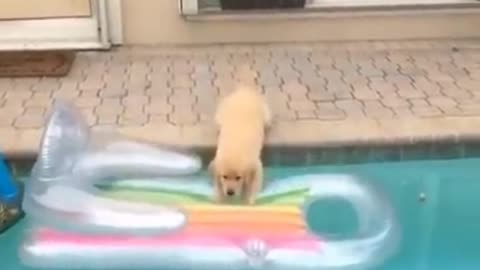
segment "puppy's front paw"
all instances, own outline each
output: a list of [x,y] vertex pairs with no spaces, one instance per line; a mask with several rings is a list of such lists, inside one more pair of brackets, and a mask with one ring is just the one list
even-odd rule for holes
[[245,199],[245,203],[248,205],[254,205],[256,200],[257,199],[253,196],[252,196],[250,197],[249,197]]
[[216,194],[214,198],[213,199],[214,202],[217,203],[223,203],[224,199],[224,197],[220,194]]

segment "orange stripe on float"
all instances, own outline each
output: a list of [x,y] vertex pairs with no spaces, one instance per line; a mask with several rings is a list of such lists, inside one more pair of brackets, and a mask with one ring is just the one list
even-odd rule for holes
[[254,213],[281,213],[286,214],[301,215],[302,213],[301,208],[294,206],[253,206],[231,205],[195,205],[184,205],[180,207],[188,212],[193,211],[198,212],[202,212],[227,213],[243,213],[247,214]]
[[185,228],[185,232],[192,233],[204,234],[233,235],[247,235],[259,237],[276,236],[280,237],[287,236],[297,236],[299,237],[307,235],[307,232],[303,226],[273,226],[269,224],[248,226],[229,225],[221,224],[197,224],[190,224]]

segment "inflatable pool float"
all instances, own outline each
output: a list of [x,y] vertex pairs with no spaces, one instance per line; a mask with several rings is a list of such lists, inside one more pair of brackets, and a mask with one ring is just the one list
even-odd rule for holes
[[[272,181],[259,196],[255,206],[232,205],[216,205],[211,203],[212,189],[207,177],[197,173],[201,167],[200,160],[192,154],[179,153],[127,141],[110,140],[99,145],[92,142],[92,136],[73,109],[64,104],[58,104],[47,126],[42,142],[40,155],[26,188],[24,207],[31,224],[20,250],[20,257],[25,264],[33,267],[79,269],[276,269],[280,270],[339,269],[362,269],[381,263],[394,252],[400,237],[395,215],[387,199],[371,186],[351,175],[301,175]],[[315,204],[329,198],[338,198],[347,201],[354,208],[358,221],[358,231],[352,239],[335,240],[316,234],[309,226],[307,217],[315,213]]]

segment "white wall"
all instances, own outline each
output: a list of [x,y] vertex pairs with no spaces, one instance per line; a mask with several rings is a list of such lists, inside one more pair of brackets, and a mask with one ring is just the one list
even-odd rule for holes
[[353,16],[292,19],[255,20],[197,21],[186,21],[183,17],[179,16],[177,0],[123,0],[124,37],[127,44],[157,45],[162,44],[188,44],[223,43],[241,42],[246,43],[259,42],[313,41],[336,40],[396,39],[441,38],[470,37],[480,37],[480,12],[475,12],[468,14],[445,14],[427,15],[418,13],[414,15],[362,16]]

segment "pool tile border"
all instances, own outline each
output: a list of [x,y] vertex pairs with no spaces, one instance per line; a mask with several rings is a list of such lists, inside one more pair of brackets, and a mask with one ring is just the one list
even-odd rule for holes
[[[326,165],[346,165],[370,163],[409,161],[422,160],[445,160],[461,158],[471,158],[480,157],[480,141],[472,141],[455,143],[453,142],[430,142],[426,141],[413,144],[397,145],[399,144],[381,145],[348,145],[332,147],[306,146],[275,146],[265,148],[262,154],[262,158],[267,166],[275,167],[280,166],[303,166]],[[34,160],[33,156],[18,156],[9,159],[9,164],[16,176],[23,176],[30,170]],[[214,154],[214,148],[210,147],[197,147],[188,149],[199,155],[202,159],[204,166],[211,160]]]

